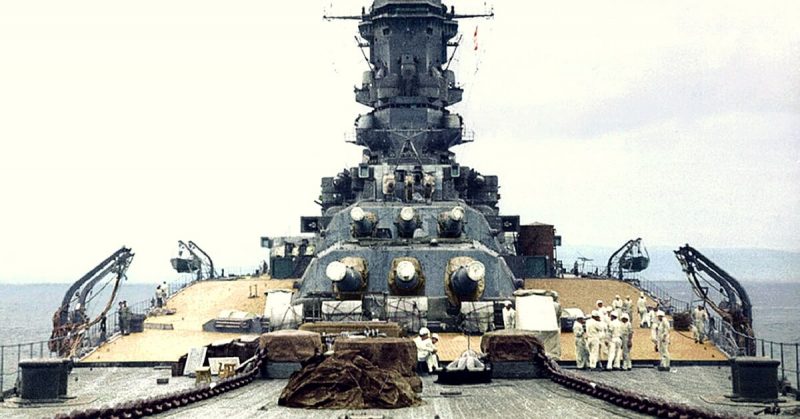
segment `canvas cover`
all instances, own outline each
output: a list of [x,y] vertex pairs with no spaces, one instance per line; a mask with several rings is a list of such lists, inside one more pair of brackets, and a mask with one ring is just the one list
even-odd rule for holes
[[363,319],[362,314],[362,302],[359,300],[337,300],[335,301],[323,301],[321,308],[322,316],[325,320],[332,321],[359,321]]
[[376,330],[380,333],[386,334],[387,337],[397,337],[401,336],[401,326],[394,322],[372,321],[359,321],[357,322],[321,322],[305,323],[300,326],[300,330],[330,334],[339,334],[343,332],[362,332],[366,330]]
[[560,359],[561,352],[560,343],[560,325],[556,315],[553,299],[549,296],[531,294],[526,295],[517,295],[516,300],[517,329],[529,331],[533,332],[543,345],[548,356],[556,359]]
[[482,336],[480,345],[481,351],[488,356],[490,361],[494,362],[509,361],[530,361],[534,359],[534,354],[540,351],[542,347],[542,343],[535,332],[515,329],[508,330],[500,330],[487,333]]
[[393,369],[381,368],[360,355],[357,351],[341,351],[327,357],[315,357],[303,369],[292,375],[279,397],[278,404],[282,406],[321,409],[384,409],[414,406],[421,403],[420,397],[414,392],[406,379]]
[[267,360],[275,362],[302,362],[322,351],[322,344],[320,334],[314,332],[295,330],[282,330],[261,335],[259,347],[267,349]]
[[380,368],[394,370],[407,380],[415,392],[421,392],[423,383],[416,373],[417,355],[416,346],[412,340],[407,338],[377,338],[359,339],[337,338],[334,347],[334,352],[354,351]]

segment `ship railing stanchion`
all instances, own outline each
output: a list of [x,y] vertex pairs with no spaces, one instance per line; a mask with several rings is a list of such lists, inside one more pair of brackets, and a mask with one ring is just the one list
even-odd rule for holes
[[761,340],[761,355],[762,357],[765,356],[765,342],[762,338]]
[[774,344],[771,340],[770,342],[770,358],[773,359],[774,359]]
[[798,393],[796,395],[796,399],[800,399],[800,349],[799,351],[800,344],[796,343],[794,344],[795,350],[795,373],[796,375],[795,388],[798,389]]
[[20,380],[20,376],[19,363],[21,359],[21,348],[22,344],[18,344],[17,347],[17,370],[16,368],[17,381],[15,382],[19,382]]
[[781,375],[781,379],[784,380],[786,376],[785,375],[784,353],[784,344],[782,341],[780,344],[780,357]]
[[5,346],[0,345],[0,401],[3,400],[4,388],[4,369],[5,353],[4,355],[5,350]]

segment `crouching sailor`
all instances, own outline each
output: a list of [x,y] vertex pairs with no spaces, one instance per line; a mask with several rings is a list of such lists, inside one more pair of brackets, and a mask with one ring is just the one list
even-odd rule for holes
[[428,328],[424,327],[419,330],[419,335],[413,339],[417,349],[417,355],[418,363],[424,363],[429,373],[439,368],[438,360],[436,347],[430,338],[430,332]]

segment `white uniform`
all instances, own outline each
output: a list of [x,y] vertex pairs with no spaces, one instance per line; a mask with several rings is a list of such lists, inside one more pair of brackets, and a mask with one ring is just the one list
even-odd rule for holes
[[622,370],[630,370],[632,366],[631,356],[630,355],[632,343],[633,330],[632,325],[630,321],[626,322],[621,322],[621,330],[622,358]]
[[665,317],[660,321],[655,321],[656,326],[655,328],[659,353],[661,358],[660,365],[661,368],[670,368],[670,362],[669,348],[670,338],[670,327],[668,319]]
[[701,310],[698,308],[696,308],[693,313],[693,333],[695,342],[702,343],[705,339],[705,325],[708,320],[708,314],[706,310]]
[[655,315],[653,311],[652,310],[648,310],[644,315],[642,319],[642,326],[646,328],[651,328],[653,323],[655,319]]
[[617,315],[618,320],[620,318],[623,305],[623,301],[619,298],[616,298],[612,301],[611,308]]
[[596,320],[593,318],[586,322],[586,332],[589,354],[589,368],[593,369],[596,368],[600,353],[600,348],[607,333],[607,326],[605,322]]
[[621,336],[623,323],[617,319],[613,319],[609,324],[608,332],[610,337],[609,344],[609,354],[606,369],[611,370],[613,368],[619,369],[622,356],[622,343]]
[[646,299],[644,296],[640,296],[638,300],[637,301],[637,311],[639,315],[640,325],[640,327],[645,327],[645,317],[647,313]]
[[631,314],[633,302],[629,299],[631,298],[626,298],[623,302],[623,304],[622,309],[623,313],[628,314],[629,318],[632,316],[632,312]]
[[505,329],[516,329],[516,313],[514,309],[510,307],[504,307],[502,311],[503,315],[503,321]]
[[425,362],[430,373],[434,370],[438,368],[438,359],[435,353],[436,349],[431,339],[423,339],[419,335],[413,339],[417,349],[417,358],[419,362]]
[[573,331],[575,338],[576,368],[581,369],[586,367],[589,361],[589,353],[587,345],[586,332],[586,326],[576,321],[573,327]]

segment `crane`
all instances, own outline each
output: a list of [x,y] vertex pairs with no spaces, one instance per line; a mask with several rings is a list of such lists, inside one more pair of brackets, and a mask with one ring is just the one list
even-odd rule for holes
[[[738,347],[743,350],[746,355],[755,355],[755,339],[752,324],[752,305],[746,291],[736,279],[694,248],[687,244],[674,252],[696,295],[715,312],[737,332],[733,338]],[[719,293],[722,299],[716,303],[708,292],[712,290]]]

